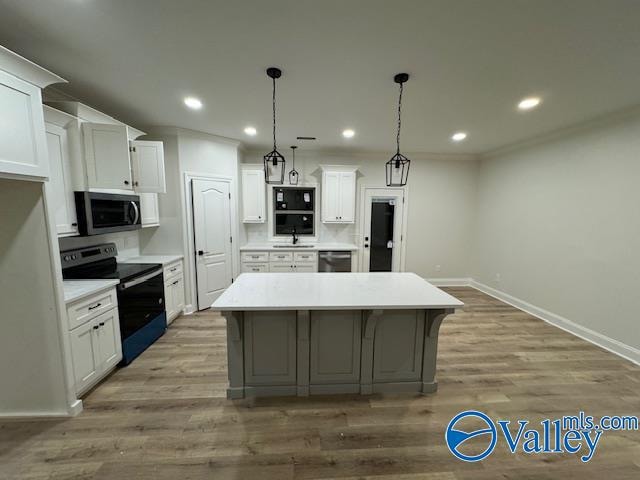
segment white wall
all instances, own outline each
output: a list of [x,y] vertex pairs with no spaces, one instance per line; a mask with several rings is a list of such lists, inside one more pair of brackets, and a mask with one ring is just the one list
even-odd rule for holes
[[[239,153],[239,143],[217,136],[175,127],[153,127],[145,129],[150,133],[143,139],[164,141],[165,150],[165,162],[167,185],[167,192],[159,195],[160,226],[156,228],[143,229],[140,235],[140,249],[142,254],[183,254],[185,258],[185,289],[187,301],[186,311],[193,311],[196,307],[195,275],[194,270],[195,260],[192,254],[193,239],[189,232],[190,214],[190,193],[185,186],[185,174],[225,177],[231,180],[232,231],[235,237],[238,231],[237,196]],[[234,249],[233,268],[234,276],[238,274],[239,268],[238,252]]]
[[41,183],[0,179],[0,217],[2,221],[0,232],[0,321],[2,328],[0,339],[0,416],[11,415],[66,415],[68,411],[67,396],[60,330],[60,322],[54,284],[54,276]]
[[[636,349],[640,348],[637,301],[640,284],[640,213],[640,118],[636,118],[571,135],[526,149],[483,160],[479,168],[476,220],[474,279],[482,283],[567,319],[585,328]],[[627,350],[626,354],[640,359],[639,351]]]
[[[470,277],[472,251],[471,244],[476,186],[477,162],[473,156],[450,156],[423,154],[407,154],[412,159],[408,185],[408,219],[406,269],[427,278]],[[348,153],[332,154],[301,150],[296,155],[296,168],[301,174],[300,182],[321,183],[320,164],[359,165],[357,185],[357,201],[360,201],[360,189],[364,186],[385,186],[385,172],[384,165],[389,155],[381,153]],[[359,218],[354,225],[333,225],[320,223],[319,241],[334,241],[361,244],[361,236],[359,230]],[[244,224],[249,243],[268,240],[268,228],[266,224]],[[262,163],[263,151],[248,151],[242,160],[246,163]],[[287,159],[287,173],[291,168],[290,150],[282,150]],[[440,271],[435,270],[440,264]]]

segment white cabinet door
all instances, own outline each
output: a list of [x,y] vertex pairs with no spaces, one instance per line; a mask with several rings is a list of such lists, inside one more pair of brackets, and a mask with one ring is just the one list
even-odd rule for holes
[[100,371],[108,370],[119,362],[122,358],[122,349],[118,313],[117,309],[113,309],[95,318],[93,322],[99,327],[94,330],[97,339],[98,349],[100,357],[99,367]]
[[294,268],[292,264],[279,264],[271,263],[269,267],[269,271],[273,273],[290,273],[294,271]]
[[136,192],[141,193],[166,193],[164,158],[163,142],[159,141],[130,141],[131,164],[133,175],[133,182]]
[[340,172],[340,194],[339,196],[340,212],[339,216],[342,223],[353,223],[355,219],[356,172]]
[[158,194],[154,193],[139,193],[140,203],[140,211],[142,228],[154,226],[158,226],[160,222],[158,200]]
[[82,123],[85,163],[86,161],[88,187],[96,189],[110,189],[133,190],[131,175],[127,131],[127,127],[123,125],[90,123]]
[[78,229],[73,188],[71,178],[71,168],[68,138],[68,132],[60,126],[47,122],[45,126],[50,168],[51,202],[51,207],[54,213],[57,234],[62,236],[78,234]]
[[177,310],[174,301],[174,295],[173,291],[174,289],[173,280],[165,283],[164,293],[165,295],[165,312],[168,325],[173,319],[177,314]]
[[99,328],[94,321],[90,321],[70,331],[70,339],[73,367],[75,379],[75,388],[77,392],[81,391],[96,380],[101,362],[97,340],[97,336],[94,332]]
[[322,221],[334,223],[339,221],[340,211],[340,172],[324,172],[323,176],[322,195]]
[[241,182],[242,180],[242,197],[243,223],[264,223],[266,217],[265,198],[266,190],[264,178],[264,171],[260,168],[244,168],[242,171]]
[[185,301],[184,280],[182,276],[180,276],[173,281],[173,301],[177,314],[181,313],[184,309],[185,305]]
[[241,268],[241,273],[262,273],[269,272],[269,264],[265,263],[242,263]]
[[317,272],[317,266],[314,264],[296,264],[294,268],[294,271],[298,273],[313,273]]
[[42,109],[40,89],[5,72],[0,71],[0,174],[19,175],[45,178],[49,175],[49,167]]

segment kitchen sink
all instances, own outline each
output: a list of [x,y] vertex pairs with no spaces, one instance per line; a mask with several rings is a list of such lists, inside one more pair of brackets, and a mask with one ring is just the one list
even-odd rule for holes
[[294,248],[312,248],[316,245],[304,244],[300,245],[286,244],[278,244],[273,246],[275,247],[273,248],[285,248],[289,249]]

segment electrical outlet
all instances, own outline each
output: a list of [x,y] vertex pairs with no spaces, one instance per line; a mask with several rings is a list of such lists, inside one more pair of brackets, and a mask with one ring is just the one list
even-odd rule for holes
[[436,272],[441,272],[441,265],[436,265],[435,268]]
[[501,275],[500,273],[496,273],[495,278],[495,280],[498,284],[501,280]]

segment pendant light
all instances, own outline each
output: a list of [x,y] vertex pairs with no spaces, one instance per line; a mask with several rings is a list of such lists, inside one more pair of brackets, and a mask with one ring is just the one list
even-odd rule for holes
[[410,160],[400,153],[401,110],[403,87],[404,83],[408,80],[409,76],[407,73],[400,73],[394,76],[395,83],[399,84],[398,118],[396,142],[397,146],[396,154],[392,156],[390,160],[386,164],[386,186],[405,186],[407,182],[410,164]]
[[263,157],[264,164],[265,182],[268,184],[284,184],[284,175],[286,162],[284,156],[278,152],[276,144],[276,79],[281,77],[282,72],[279,68],[271,67],[266,70],[268,77],[272,78],[273,86],[273,93],[272,97],[273,111],[273,150]]
[[292,170],[290,171],[288,175],[289,183],[291,185],[296,185],[298,184],[299,176],[299,172],[295,170],[295,151],[298,147],[294,145],[290,147],[292,150]]

